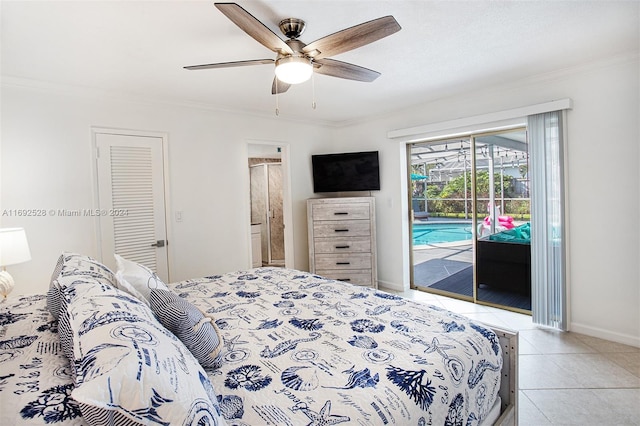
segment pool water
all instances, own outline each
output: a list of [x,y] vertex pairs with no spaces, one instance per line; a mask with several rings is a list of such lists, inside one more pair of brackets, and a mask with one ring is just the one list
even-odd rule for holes
[[426,223],[414,224],[412,232],[413,236],[413,245],[425,245],[437,243],[445,243],[472,240],[472,228],[470,223],[457,223]]

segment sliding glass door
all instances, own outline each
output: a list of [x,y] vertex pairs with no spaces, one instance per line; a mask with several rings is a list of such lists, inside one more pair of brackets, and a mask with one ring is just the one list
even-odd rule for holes
[[525,129],[518,129],[511,131],[471,137],[474,148],[474,164],[473,171],[474,183],[475,231],[475,288],[476,300],[487,304],[505,307],[515,310],[529,312],[531,308],[531,256],[530,233],[531,208],[528,147]]
[[528,148],[525,128],[497,133],[474,135],[459,138],[424,142],[409,145],[412,236],[412,287],[426,291],[525,312],[531,310],[530,248],[527,239],[531,208],[530,204]]
[[412,209],[412,287],[469,300],[474,300],[473,262],[473,229],[472,218],[473,198],[471,182],[472,167],[469,138],[459,138],[409,145],[408,155],[411,159],[410,170],[411,205]]

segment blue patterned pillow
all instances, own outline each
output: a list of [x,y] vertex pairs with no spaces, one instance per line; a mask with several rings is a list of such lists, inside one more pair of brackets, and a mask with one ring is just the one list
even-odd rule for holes
[[150,305],[152,310],[156,315],[163,326],[176,335],[193,354],[203,367],[212,368],[219,366],[218,355],[222,348],[221,340],[217,329],[211,318],[207,317],[194,305],[169,290],[152,289],[150,293]]
[[67,355],[70,351],[75,387],[70,396],[79,404],[84,419],[89,425],[120,424],[223,425],[216,396],[205,372],[192,355],[178,339],[157,322],[152,311],[145,305],[124,292],[108,285],[78,281],[66,287],[64,292],[65,300],[61,317],[60,339]]
[[114,273],[107,267],[98,261],[88,256],[74,253],[63,253],[63,261],[59,276],[65,276],[78,275],[84,277],[90,277],[105,280],[113,287],[117,287],[117,281]]
[[47,308],[57,320],[59,315],[62,294],[65,287],[78,279],[89,279],[103,281],[114,287],[117,283],[116,277],[110,269],[94,259],[90,257],[74,253],[69,253],[65,252],[59,257],[51,277],[50,286],[47,295]]

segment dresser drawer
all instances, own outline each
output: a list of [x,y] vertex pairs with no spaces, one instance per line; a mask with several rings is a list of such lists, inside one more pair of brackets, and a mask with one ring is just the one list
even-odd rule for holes
[[357,219],[358,220],[368,220],[370,217],[370,207],[368,203],[337,204],[326,204],[314,205],[312,215],[314,220],[322,220],[320,221],[331,220],[341,221]]
[[317,270],[316,273],[321,276],[328,278],[345,282],[358,285],[371,287],[373,286],[372,275],[371,271],[361,270],[346,270],[342,271],[330,270]]
[[371,253],[371,239],[368,237],[344,237],[342,238],[317,238],[314,242],[314,247],[315,253],[326,253],[330,254],[349,253]]
[[315,270],[336,270],[359,269],[371,269],[372,265],[372,255],[369,253],[355,253],[351,254],[315,254]]
[[326,221],[319,221],[313,223],[314,238],[332,238],[358,236],[370,237],[371,233],[371,224],[369,221],[357,220],[346,220],[338,222]]

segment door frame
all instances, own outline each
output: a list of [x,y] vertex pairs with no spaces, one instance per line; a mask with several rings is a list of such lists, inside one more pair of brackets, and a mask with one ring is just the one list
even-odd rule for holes
[[[171,282],[171,276],[173,268],[173,257],[171,216],[169,212],[170,201],[169,184],[168,145],[168,133],[162,132],[91,126],[91,147],[93,204],[95,209],[99,209],[99,194],[97,146],[97,134],[104,134],[141,137],[149,137],[158,138],[162,140],[163,171],[164,213],[165,217],[167,265],[168,265],[167,278],[168,282]],[[103,262],[105,254],[102,251],[102,239],[100,225],[100,216],[94,217],[94,231],[96,239],[96,253],[98,253],[99,260]]]
[[251,209],[250,186],[250,170],[248,165],[249,151],[249,145],[266,145],[281,148],[281,158],[283,193],[283,212],[284,234],[285,268],[294,268],[295,262],[293,215],[291,188],[291,176],[290,143],[265,140],[246,139],[244,147],[245,151],[244,156],[246,166],[245,179],[245,199],[246,233],[246,238],[249,249],[247,252],[248,256],[247,261],[250,268],[252,264],[251,255]]

